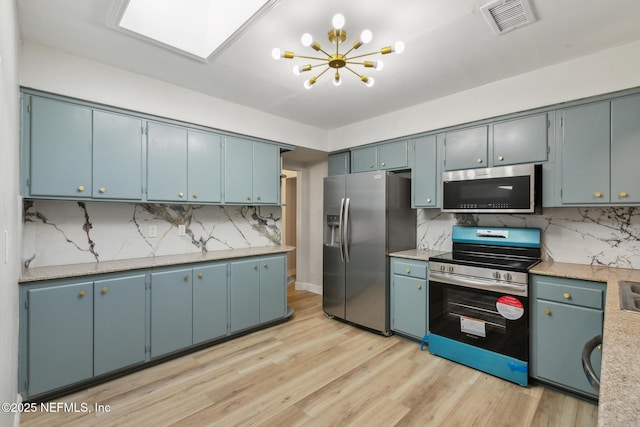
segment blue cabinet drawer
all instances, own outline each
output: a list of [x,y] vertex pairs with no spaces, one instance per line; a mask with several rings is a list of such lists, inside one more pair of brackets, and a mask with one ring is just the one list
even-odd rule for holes
[[[550,283],[543,280],[538,280],[536,285],[537,287],[537,298],[546,300],[560,302],[568,304],[599,309],[604,309],[604,293],[602,289],[595,289],[588,287],[571,286],[567,284],[559,283]],[[582,281],[572,280],[573,283],[579,284]],[[557,278],[553,281],[558,282]],[[583,282],[587,284],[592,282]]]
[[407,276],[416,278],[427,279],[427,266],[426,262],[414,261],[416,262],[406,261],[400,261],[396,259],[393,264],[393,273],[399,275]]

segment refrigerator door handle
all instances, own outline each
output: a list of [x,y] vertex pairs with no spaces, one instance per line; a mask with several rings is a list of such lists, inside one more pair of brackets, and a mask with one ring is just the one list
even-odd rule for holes
[[345,260],[344,251],[343,227],[343,221],[345,201],[345,198],[341,198],[341,203],[339,217],[339,225],[338,229],[339,239],[340,257],[343,264]]
[[349,249],[349,242],[348,238],[349,234],[348,230],[349,226],[350,202],[350,198],[347,198],[346,200],[344,216],[344,229],[343,238],[344,250],[346,262],[350,262]]

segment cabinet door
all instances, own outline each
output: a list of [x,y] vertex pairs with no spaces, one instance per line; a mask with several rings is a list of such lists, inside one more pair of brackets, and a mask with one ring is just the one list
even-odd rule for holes
[[187,347],[192,344],[192,269],[180,269],[163,272],[151,273],[151,357],[155,357]]
[[418,339],[422,339],[427,332],[427,291],[426,280],[404,276],[394,275],[392,287],[393,303],[393,307],[392,330],[409,335]]
[[147,199],[153,201],[187,201],[187,129],[149,121],[148,126],[147,173]]
[[249,204],[253,203],[253,142],[233,137],[225,137],[225,165],[224,163],[225,176],[224,184],[225,190],[225,202],[230,203],[240,203]]
[[352,173],[366,172],[368,171],[377,170],[377,147],[367,147],[365,148],[355,149],[351,151],[351,169]]
[[33,96],[31,103],[30,192],[31,196],[44,196],[77,197],[86,198],[91,197],[92,161],[91,147],[92,129],[91,119],[92,113],[90,108]]
[[142,200],[142,121],[136,118],[99,111],[93,111],[93,197],[103,199],[117,199]]
[[488,167],[488,126],[482,126],[447,133],[445,138],[445,170],[453,170]]
[[377,165],[379,170],[400,169],[408,167],[408,158],[407,141],[392,142],[378,146],[378,163]]
[[414,145],[414,163],[412,167],[412,177],[413,203],[414,207],[437,207],[437,189],[439,181],[437,174],[436,136],[432,135],[415,140]]
[[228,298],[227,285],[227,263],[225,263],[193,268],[193,344],[195,344],[226,335],[227,331]]
[[87,282],[77,284],[46,287],[28,291],[29,310],[28,315],[28,395],[32,396],[83,380],[91,378],[93,374],[93,283]]
[[563,110],[561,114],[562,138],[562,204],[591,204],[610,203],[610,110],[608,102],[600,102]]
[[260,259],[250,259],[252,260],[236,261],[230,263],[230,332],[233,333],[259,324],[260,306],[260,288],[259,284],[260,274],[259,265]]
[[[602,333],[603,319],[603,312],[599,310],[547,301],[538,299],[535,303],[536,317],[535,333],[533,337],[532,357],[536,358],[536,372],[537,376],[575,389],[590,395],[595,395],[595,391],[588,382],[581,364],[581,356],[583,347],[588,340]],[[600,370],[600,352],[596,349],[592,354],[592,364],[599,376]]]
[[280,154],[279,147],[269,144],[255,142],[253,145],[253,197],[254,203],[277,204],[280,187]]
[[341,175],[349,174],[351,172],[350,167],[350,152],[342,152],[344,153],[339,153],[328,156],[328,176]]
[[268,322],[276,319],[280,319],[284,317],[286,313],[286,281],[285,256],[275,256],[273,257],[267,257],[260,259],[260,323]]
[[94,300],[94,375],[99,375],[145,361],[145,326],[146,322],[145,307],[145,274],[138,274],[133,276],[96,281],[93,286]]
[[546,113],[512,120],[494,124],[493,129],[493,165],[497,166],[524,163],[530,163],[545,162],[547,159],[548,148],[547,137],[548,122]]
[[188,130],[188,191],[187,200],[194,202],[221,202],[221,136],[216,134],[197,131],[193,130]]
[[611,102],[611,203],[640,203],[640,169],[637,164],[640,157],[640,95],[615,100]]

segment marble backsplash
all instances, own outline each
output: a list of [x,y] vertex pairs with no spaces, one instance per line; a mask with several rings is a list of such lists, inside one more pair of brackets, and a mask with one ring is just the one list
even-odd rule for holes
[[640,269],[640,208],[632,207],[609,207],[605,208],[545,208],[542,215],[473,215],[469,214],[459,215],[443,213],[435,209],[418,209],[417,226],[417,248],[451,251],[451,229],[454,224],[465,225],[523,227],[533,227],[542,229],[542,260],[551,261]]
[[[281,240],[281,208],[277,206],[229,206],[142,204],[126,203],[32,200],[24,202],[23,261],[24,268],[170,255],[262,246],[279,245]],[[178,236],[178,227],[181,223],[185,225],[185,235]],[[149,237],[150,225],[156,228],[156,237]]]

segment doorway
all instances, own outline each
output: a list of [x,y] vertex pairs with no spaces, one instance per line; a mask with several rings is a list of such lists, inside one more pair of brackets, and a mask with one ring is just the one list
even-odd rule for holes
[[[297,184],[298,173],[296,171],[283,169],[282,173],[284,177],[281,188],[282,212],[282,244],[295,247],[297,244]],[[296,268],[297,248],[292,251],[287,253],[287,270],[288,284],[294,283],[296,275]]]

